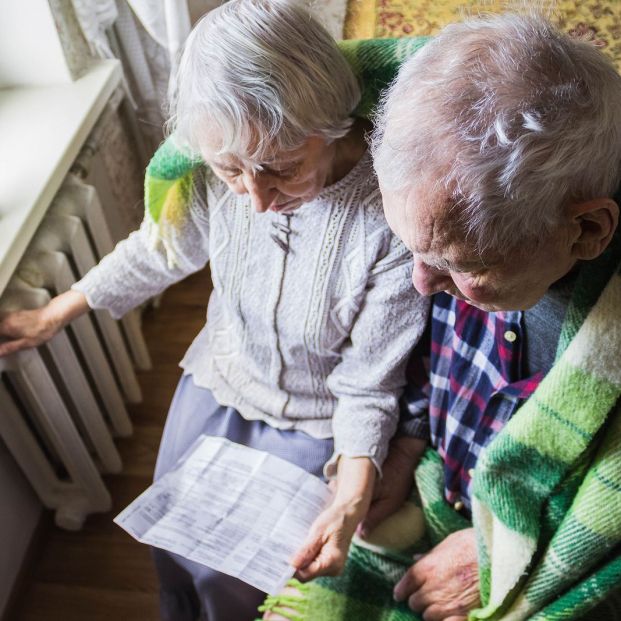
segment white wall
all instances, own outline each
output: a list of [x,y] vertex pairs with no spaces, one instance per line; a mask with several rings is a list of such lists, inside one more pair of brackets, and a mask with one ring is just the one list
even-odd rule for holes
[[[59,84],[71,82],[71,77],[49,5],[47,0],[0,0],[0,88],[13,86]],[[0,439],[0,617],[3,616],[16,579],[20,572],[33,535],[42,513],[42,506],[3,443]]]
[[24,557],[41,516],[42,506],[1,440],[0,441],[0,596],[0,618],[2,618],[17,576],[21,569]]
[[0,0],[0,88],[21,85],[45,85],[71,82],[71,76],[58,35],[50,7],[47,0]]

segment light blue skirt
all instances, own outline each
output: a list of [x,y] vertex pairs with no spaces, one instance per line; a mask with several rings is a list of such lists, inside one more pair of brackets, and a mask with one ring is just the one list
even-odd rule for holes
[[[183,375],[176,390],[167,418],[156,464],[155,480],[171,469],[201,434],[227,438],[232,441],[273,454],[301,467],[317,476],[322,476],[323,467],[333,453],[333,441],[329,439],[316,439],[303,432],[278,430],[261,421],[247,421],[235,409],[218,404],[210,390],[196,386],[191,375]],[[257,617],[256,609],[263,601],[265,594],[241,581],[160,549],[153,549],[153,555],[160,582],[160,602],[161,618],[165,621],[250,621]]]

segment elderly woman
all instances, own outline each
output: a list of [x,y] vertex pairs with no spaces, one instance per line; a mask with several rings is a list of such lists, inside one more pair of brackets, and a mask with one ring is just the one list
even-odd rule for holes
[[[587,42],[570,39],[541,18],[505,15],[451,25],[404,65],[384,100],[374,140],[374,159],[389,224],[413,253],[413,284],[421,294],[432,296],[427,368],[413,374],[407,392],[409,439],[399,438],[399,450],[386,459],[379,499],[392,508],[404,499],[393,497],[410,481],[414,462],[405,458],[408,444],[428,435],[437,453],[429,453],[415,472],[432,546],[424,556],[398,563],[355,548],[342,578],[318,580],[289,602],[293,611],[283,617],[300,621],[331,621],[421,618],[426,621],[584,619],[618,618],[621,574],[621,246],[618,203],[612,198],[621,183],[621,77],[601,52]],[[426,366],[414,355],[412,367]],[[268,614],[270,621],[284,616]]]
[[[1,354],[42,343],[72,319],[92,308],[107,308],[115,318],[210,262],[214,290],[209,303],[209,320],[180,363],[184,371],[170,409],[158,457],[156,478],[168,472],[200,433],[221,436],[278,455],[316,474],[336,478],[334,502],[317,520],[304,547],[293,561],[303,579],[341,569],[353,532],[367,510],[376,473],[380,469],[397,422],[397,403],[404,384],[404,361],[424,326],[427,304],[409,285],[410,254],[388,229],[364,136],[365,124],[351,117],[361,95],[353,72],[326,31],[303,8],[276,0],[233,0],[208,14],[192,32],[181,61],[171,123],[177,142],[210,165],[195,172],[190,189],[191,204],[166,231],[165,243],[151,244],[153,230],[149,219],[69,291],[41,311],[15,313],[2,321],[0,333],[14,339],[2,346]],[[154,555],[161,582],[163,619],[251,620],[264,594],[237,580],[158,549]]]

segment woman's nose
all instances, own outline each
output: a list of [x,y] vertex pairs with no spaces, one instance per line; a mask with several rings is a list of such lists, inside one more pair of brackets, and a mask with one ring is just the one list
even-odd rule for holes
[[260,173],[250,174],[245,176],[244,183],[246,190],[249,195],[253,207],[259,213],[263,213],[267,211],[277,195],[277,190],[271,182],[269,177]]
[[419,259],[414,258],[412,277],[413,284],[417,291],[423,295],[428,296],[446,290],[453,283],[449,273],[429,266]]

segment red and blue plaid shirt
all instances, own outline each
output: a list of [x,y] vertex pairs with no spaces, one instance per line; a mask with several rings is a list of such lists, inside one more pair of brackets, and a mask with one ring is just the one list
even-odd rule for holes
[[523,377],[524,333],[522,323],[522,312],[484,312],[443,292],[433,296],[430,325],[425,339],[421,340],[412,356],[408,372],[408,387],[404,393],[400,431],[404,434],[417,437],[429,437],[433,447],[437,449],[445,464],[445,495],[449,502],[470,510],[470,490],[471,476],[481,450],[493,439],[515,412],[522,401],[532,394],[543,377],[542,372],[530,377]]

